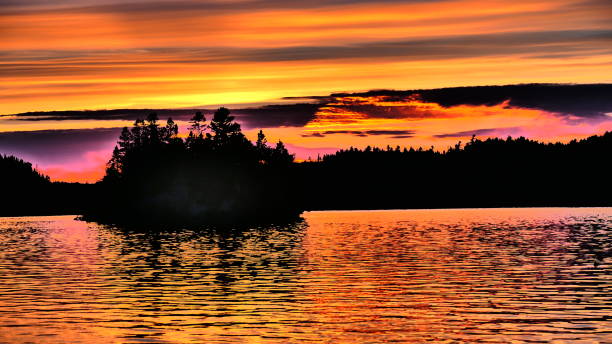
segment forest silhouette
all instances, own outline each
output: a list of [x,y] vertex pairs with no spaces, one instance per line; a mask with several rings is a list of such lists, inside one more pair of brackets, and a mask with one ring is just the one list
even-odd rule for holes
[[16,157],[0,154],[0,189],[2,193],[0,204],[0,216],[44,215],[65,214],[75,214],[75,211],[81,211],[85,200],[83,199],[89,190],[87,185],[73,183],[51,182],[48,176],[43,175],[34,168],[32,164]]
[[466,144],[459,143],[445,151],[439,153],[433,149],[389,147],[385,149],[367,147],[363,150],[352,148],[324,156],[320,161],[301,163],[299,180],[304,180],[305,190],[316,190],[316,193],[305,193],[304,203],[307,209],[354,209],[494,207],[569,206],[607,206],[612,205],[610,171],[610,159],[612,151],[612,131],[601,135],[563,143],[543,143],[522,137],[477,139],[474,135]]
[[252,221],[266,221],[297,217],[300,211],[290,194],[292,190],[289,179],[294,158],[280,141],[273,147],[269,146],[263,132],[259,132],[257,141],[254,145],[244,135],[228,109],[219,108],[208,123],[200,111],[191,118],[188,137],[184,140],[178,136],[178,127],[170,117],[164,126],[160,125],[156,114],[152,113],[144,120],[136,120],[132,129],[124,128],[108,165],[105,177],[98,185],[98,202],[85,211],[85,218],[107,221],[130,221],[143,218],[153,222],[218,223]]
[[296,162],[281,141],[270,147],[263,132],[259,131],[255,144],[248,140],[228,109],[220,107],[209,121],[198,111],[191,120],[187,138],[179,138],[177,125],[170,118],[162,125],[155,113],[135,121],[133,127],[123,129],[108,165],[105,177],[96,184],[53,183],[28,163],[14,157],[0,156],[1,187],[6,193],[0,215],[82,214],[84,219],[107,223],[223,224],[284,221],[294,219],[304,210],[547,206],[608,206],[612,204],[609,162],[612,149],[612,132],[566,143],[544,143],[521,137],[479,139],[474,137],[464,144],[460,142],[446,151],[418,148],[385,147],[348,148],[312,161]]

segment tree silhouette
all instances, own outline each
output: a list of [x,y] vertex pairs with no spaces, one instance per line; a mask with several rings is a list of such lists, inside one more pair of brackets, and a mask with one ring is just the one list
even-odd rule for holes
[[[66,183],[51,182],[49,177],[40,172],[30,163],[16,157],[0,154],[0,192],[2,196],[0,200],[0,216],[44,215],[61,214],[73,214],[81,212],[84,199],[80,197],[83,185],[78,185]],[[78,193],[74,191],[78,188]]]
[[145,121],[136,120],[132,129],[124,128],[107,167],[107,173],[103,181],[104,206],[92,208],[89,213],[90,217],[131,218],[180,219],[195,221],[219,221],[223,219],[294,215],[298,213],[295,202],[282,199],[289,188],[289,170],[293,157],[280,141],[274,149],[267,146],[265,136],[260,130],[256,144],[251,143],[244,135],[227,108],[220,108],[214,114],[210,124],[206,124],[204,116],[199,112],[192,117],[187,138],[183,141],[178,135],[178,126],[169,118],[164,128],[159,126],[157,115],[151,113]]
[[178,132],[179,129],[177,124],[171,119],[173,118],[168,118],[167,121],[166,125],[163,129],[161,138],[163,143],[172,144],[177,144]]
[[158,116],[156,113],[152,113],[147,116],[145,122],[144,133],[145,141],[145,145],[156,145],[160,143],[160,135],[159,131]]
[[294,162],[294,155],[290,154],[286,148],[282,141],[279,140],[276,145],[272,153],[271,162],[277,165],[287,166]]
[[259,157],[259,162],[264,164],[269,163],[273,153],[273,149],[267,145],[267,140],[262,130],[261,129],[258,133],[255,147],[258,155]]
[[244,136],[241,131],[240,125],[236,122],[234,117],[230,116],[230,112],[227,108],[221,107],[214,114],[209,126],[212,133],[212,140],[214,145],[218,147],[222,147],[231,143],[242,140]]

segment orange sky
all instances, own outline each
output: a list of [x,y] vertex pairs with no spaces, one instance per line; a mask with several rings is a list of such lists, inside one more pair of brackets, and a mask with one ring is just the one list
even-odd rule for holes
[[9,1],[0,5],[0,78],[1,114],[40,110],[93,109],[131,107],[179,107],[274,101],[282,97],[379,88],[411,89],[483,84],[504,84],[526,82],[612,82],[612,6],[608,1],[576,0],[456,1],[362,1],[320,0],[308,5],[288,4],[284,1],[213,0],[172,2],[154,1],[66,0],[53,2],[34,0],[29,2]]
[[[11,0],[0,2],[0,115],[32,111],[89,109],[211,107],[232,104],[286,103],[285,96],[327,95],[333,92],[378,89],[412,89],[457,86],[543,82],[560,83],[612,83],[612,2],[605,0],[524,0],[506,1],[440,0],[384,1],[362,0],[321,0],[302,2],[247,0],[187,0],[183,1],[107,0],[20,1]],[[491,135],[522,134],[541,139],[568,139],[608,130],[606,123],[586,123],[571,126],[546,111],[503,107],[456,107],[449,110],[432,103],[423,105],[437,116],[418,120],[365,118],[349,124],[326,121],[326,108],[320,110],[316,120],[301,128],[274,127],[267,130],[272,139],[282,139],[300,151],[301,157],[349,145],[451,145],[458,137],[438,137],[449,133],[500,127],[511,128]],[[94,181],[101,173],[100,168],[82,171],[104,160],[93,150],[73,161],[81,170],[66,170],[66,161],[40,163],[43,169],[57,179]],[[23,123],[0,118],[0,132],[124,126],[124,121],[75,121]],[[361,136],[341,133],[315,137],[319,131],[410,130],[418,132],[411,137]]]

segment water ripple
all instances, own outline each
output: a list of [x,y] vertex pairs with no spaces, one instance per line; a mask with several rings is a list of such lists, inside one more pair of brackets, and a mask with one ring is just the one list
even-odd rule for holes
[[547,209],[499,209],[315,212],[304,214],[304,221],[290,226],[234,230],[196,229],[175,229],[159,232],[137,231],[75,221],[70,217],[0,218],[0,342],[5,343],[176,343],[205,342],[210,343],[385,342],[604,343],[612,340],[612,208]]

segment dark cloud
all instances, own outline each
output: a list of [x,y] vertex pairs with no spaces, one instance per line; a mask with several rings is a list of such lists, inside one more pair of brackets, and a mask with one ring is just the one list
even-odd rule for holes
[[144,119],[150,113],[155,112],[163,119],[171,117],[175,120],[187,120],[191,118],[196,111],[201,111],[206,114],[212,113],[212,110],[204,109],[180,109],[176,110],[160,109],[115,109],[111,110],[93,110],[71,111],[30,112],[17,114],[11,116],[16,116],[15,120],[24,121],[51,121],[74,120],[135,120],[139,118]]
[[364,132],[368,135],[412,135],[416,132],[413,130],[368,130]]
[[364,137],[371,136],[390,136],[396,138],[405,138],[412,137],[416,131],[412,130],[359,130],[324,130],[326,131],[314,132],[300,135],[303,137],[317,137],[321,138],[327,135],[338,134],[348,134],[356,136]]
[[520,85],[498,86],[444,89],[437,91],[421,92],[422,99],[438,103],[444,106],[451,106],[463,104],[478,105],[492,105],[509,99],[509,105],[519,107],[539,109],[564,115],[569,114],[584,117],[605,117],[607,112],[612,112],[612,84],[576,85],[535,85]]
[[317,132],[312,132],[314,133],[304,134],[300,135],[303,137],[316,137],[321,138],[325,137],[325,135],[321,133]]
[[[389,101],[406,99],[406,97],[418,95],[422,101],[437,103],[445,107],[464,105],[485,105],[490,106],[499,104],[505,101],[509,101],[509,106],[538,109],[563,115],[570,115],[582,117],[609,119],[606,113],[612,112],[612,84],[587,84],[579,85],[567,84],[522,84],[518,85],[461,87],[421,90],[379,90],[357,93],[340,93],[332,94],[328,101],[336,97],[363,97],[384,96]],[[320,97],[315,97],[316,101],[322,101]]]
[[270,105],[261,107],[244,109],[236,109],[232,111],[236,118],[247,127],[253,128],[268,127],[302,127],[315,118],[315,114],[319,108],[320,104],[291,104],[289,105]]
[[520,131],[521,127],[506,127],[504,128],[494,128],[480,129],[450,133],[435,135],[433,137],[440,138],[455,138],[477,136],[487,136],[491,135],[495,136],[506,135],[510,134],[514,132]]
[[[175,120],[181,120],[188,121],[197,111],[201,111],[209,120],[215,110],[207,109],[117,109],[111,110],[69,111],[31,112],[16,114],[16,121],[51,121],[74,120],[128,120],[133,121],[139,118],[145,118],[149,113],[156,112],[163,121],[170,116]],[[320,104],[288,104],[286,105],[269,105],[258,107],[239,109],[231,109],[232,113],[241,124],[248,128],[269,127],[302,127],[314,118]]]

